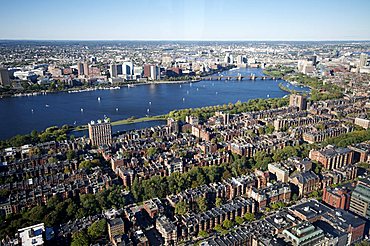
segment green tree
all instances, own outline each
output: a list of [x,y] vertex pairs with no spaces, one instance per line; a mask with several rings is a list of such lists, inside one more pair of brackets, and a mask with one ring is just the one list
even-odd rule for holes
[[319,198],[319,192],[315,190],[314,192],[313,190],[309,196],[312,197]]
[[102,237],[106,234],[107,223],[105,219],[101,219],[101,220],[96,221],[88,227],[88,235],[89,235],[91,239],[96,240]]
[[185,201],[182,201],[178,202],[175,206],[175,213],[179,215],[183,215],[187,213],[189,209],[189,206]]
[[109,203],[113,206],[118,209],[124,207],[126,202],[124,197],[119,187],[114,187],[112,191],[109,192],[108,199]]
[[217,224],[214,228],[214,230],[220,233],[221,233],[223,229],[221,225]]
[[154,155],[158,153],[158,149],[154,147],[151,147],[147,149],[147,156],[150,158],[154,156]]
[[144,192],[142,187],[141,184],[137,178],[135,178],[131,188],[131,191],[135,200],[138,201],[142,200],[143,192]]
[[84,231],[79,231],[75,233],[74,233],[72,237],[72,239],[71,246],[88,246],[89,244],[89,239],[87,235]]
[[51,227],[56,225],[57,223],[61,221],[61,219],[57,211],[52,211],[46,215],[44,219],[44,223],[47,224],[45,225]]
[[271,124],[267,124],[266,126],[265,133],[268,134],[272,134],[273,133],[275,129],[273,125]]
[[48,209],[54,209],[61,201],[62,200],[58,197],[60,196],[55,195],[53,196],[48,200],[47,205]]
[[54,157],[50,157],[49,159],[48,157],[48,163],[50,164],[58,162],[56,161],[58,160]]
[[67,216],[70,218],[73,218],[76,214],[78,210],[78,206],[72,201],[73,202],[69,203],[66,209]]
[[199,237],[205,238],[209,237],[209,234],[205,231],[201,231],[203,230],[199,231],[198,236]]
[[224,220],[222,224],[225,229],[229,229],[233,226],[233,222],[227,219],[225,220]]
[[249,222],[253,221],[255,219],[255,215],[252,213],[245,213],[244,215],[244,219]]
[[92,194],[84,194],[80,196],[81,205],[88,215],[92,215],[97,214],[101,212],[101,208],[99,207],[99,203],[97,202],[96,197]]
[[235,218],[235,222],[239,225],[243,224],[244,220],[245,219],[239,216],[236,216]]
[[76,218],[80,219],[87,216],[87,215],[86,211],[82,208],[78,208],[76,215]]
[[208,208],[207,201],[204,197],[201,197],[197,199],[197,206],[199,211],[201,212],[205,212]]
[[217,197],[215,201],[215,205],[216,207],[220,207],[223,203],[223,202],[222,198]]
[[269,163],[273,162],[273,161],[270,155],[267,153],[263,151],[257,151],[254,157],[254,159],[256,163],[255,167],[258,169],[263,170],[261,171],[266,171]]
[[77,156],[75,151],[73,150],[68,150],[66,154],[66,158],[69,160],[73,160]]
[[27,213],[27,217],[32,221],[35,222],[39,222],[43,219],[47,212],[47,211],[46,207],[42,206],[37,206],[33,208]]

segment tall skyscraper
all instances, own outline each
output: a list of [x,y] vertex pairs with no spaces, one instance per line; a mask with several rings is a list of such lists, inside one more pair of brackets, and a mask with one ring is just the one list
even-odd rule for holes
[[236,63],[239,64],[243,64],[247,63],[247,59],[246,56],[242,55],[238,55],[236,59]]
[[82,62],[78,62],[77,65],[78,75],[84,75],[84,64]]
[[359,66],[362,67],[366,66],[367,65],[368,55],[365,53],[361,53],[360,56],[360,61]]
[[159,80],[160,78],[160,67],[156,65],[146,64],[144,66],[144,77],[149,79],[152,80]]
[[153,64],[150,68],[150,76],[151,80],[159,80],[160,78],[160,68],[158,66],[154,65]]
[[91,121],[88,125],[89,133],[89,137],[93,146],[97,146],[108,145],[112,144],[112,130],[110,121],[108,119],[104,119],[104,121],[98,120],[97,122]]
[[[115,64],[111,64],[110,67],[109,71],[110,73],[110,77],[113,78],[117,77],[118,73],[117,69],[117,65]],[[122,71],[122,66],[121,69]]]
[[0,85],[4,86],[9,85],[10,85],[10,80],[8,70],[4,68],[0,68]]
[[134,66],[132,62],[124,62],[122,65],[122,74],[126,76],[127,79],[134,74]]
[[83,64],[83,75],[84,75],[88,76],[89,74],[89,65],[87,61],[84,61]]
[[145,64],[144,67],[144,76],[145,78],[149,78],[150,76],[151,64]]
[[306,110],[307,108],[307,101],[305,96],[298,94],[291,94],[290,97],[290,101],[289,106],[292,107],[298,107],[300,111],[301,110]]

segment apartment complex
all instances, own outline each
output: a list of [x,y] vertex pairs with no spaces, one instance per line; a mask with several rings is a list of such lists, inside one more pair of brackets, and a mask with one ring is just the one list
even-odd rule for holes
[[89,137],[93,146],[111,145],[112,141],[112,131],[111,124],[109,120],[110,119],[104,119],[104,121],[99,120],[96,122],[92,121],[88,124],[89,132]]

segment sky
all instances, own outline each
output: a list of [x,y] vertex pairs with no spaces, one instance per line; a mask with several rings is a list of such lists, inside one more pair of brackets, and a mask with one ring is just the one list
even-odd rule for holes
[[370,40],[370,0],[220,0],[0,0],[1,13],[0,18],[0,39],[68,40]]

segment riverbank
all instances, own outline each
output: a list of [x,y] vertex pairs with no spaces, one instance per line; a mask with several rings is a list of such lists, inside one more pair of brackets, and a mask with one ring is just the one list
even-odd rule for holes
[[134,81],[123,84],[122,84],[115,86],[101,86],[85,87],[80,89],[72,88],[71,88],[60,90],[54,91],[56,90],[45,90],[32,92],[18,93],[0,95],[0,99],[4,98],[15,97],[27,97],[44,95],[51,94],[55,94],[64,92],[67,93],[79,93],[100,90],[118,90],[124,87],[133,87],[141,85],[165,84],[177,84],[196,83],[201,81],[201,79],[197,79],[195,80],[177,80],[179,81],[173,80],[174,81],[168,80],[151,81],[145,82],[138,82]]
[[179,77],[177,81],[176,78],[171,78],[175,80],[169,80],[148,81],[144,82],[132,81],[127,81],[116,84],[105,84],[109,81],[103,81],[103,83],[99,85],[95,85],[91,86],[84,85],[80,87],[64,88],[60,89],[59,87],[50,89],[51,85],[45,86],[41,86],[41,88],[35,89],[5,88],[0,87],[0,99],[4,98],[15,97],[26,97],[44,95],[57,93],[61,92],[76,93],[89,91],[100,90],[108,90],[119,89],[123,87],[133,87],[139,85],[165,84],[175,84],[194,83],[202,81],[202,77],[205,77],[210,75],[219,73],[230,70],[236,67],[232,65],[232,66],[223,67],[219,69],[213,70],[209,72],[205,72],[199,76],[190,76],[189,78]]

